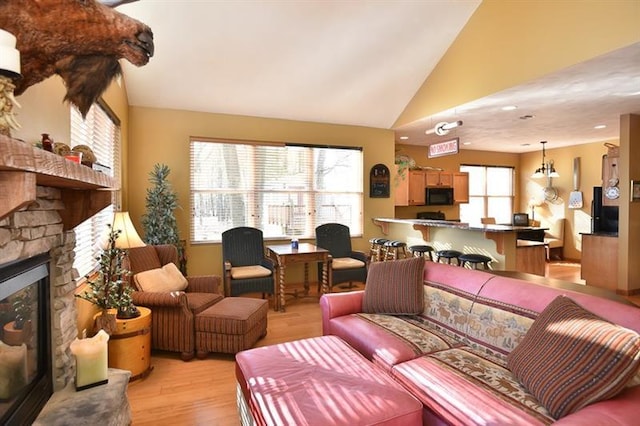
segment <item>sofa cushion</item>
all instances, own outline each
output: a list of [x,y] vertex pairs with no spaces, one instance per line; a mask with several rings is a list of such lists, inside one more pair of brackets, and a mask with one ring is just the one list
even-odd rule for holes
[[620,392],[637,371],[640,364],[640,335],[632,331],[611,323],[586,310],[566,296],[559,296],[550,303],[536,319],[520,344],[508,356],[508,367],[523,384],[549,411],[556,419],[571,413],[593,402],[610,398]]
[[553,423],[553,419],[548,412],[517,380],[507,368],[505,357],[495,357],[465,346],[432,353],[394,366],[392,372],[393,376],[423,402],[426,408],[436,414],[441,423],[463,425],[541,425]]
[[375,262],[370,265],[367,277],[363,302],[363,313],[408,314],[415,314],[422,313],[424,308],[422,276],[424,267],[424,260],[421,256],[413,258],[386,262]]
[[160,268],[153,269],[138,273],[134,276],[134,280],[139,289],[146,292],[163,292],[182,291],[187,288],[188,282],[179,270],[176,265],[172,263],[169,263]]

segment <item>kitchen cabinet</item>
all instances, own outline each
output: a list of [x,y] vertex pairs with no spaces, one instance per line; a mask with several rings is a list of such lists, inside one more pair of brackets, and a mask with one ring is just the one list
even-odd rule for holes
[[454,191],[454,203],[469,203],[469,174],[466,172],[453,172],[452,175],[452,184]]
[[601,288],[616,292],[618,285],[618,239],[616,236],[601,234],[582,234],[581,278],[585,280],[587,285]]
[[425,172],[426,184],[427,187],[453,187],[453,175],[451,172],[439,171],[432,171],[430,170]]
[[[396,173],[395,202],[395,206],[425,205],[425,172],[421,170],[409,170],[405,169],[402,173]],[[396,166],[396,172],[398,169]]]

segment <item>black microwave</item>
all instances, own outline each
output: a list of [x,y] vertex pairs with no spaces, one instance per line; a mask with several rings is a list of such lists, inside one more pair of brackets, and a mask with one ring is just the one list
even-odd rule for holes
[[454,203],[453,188],[447,187],[436,187],[432,188],[428,187],[426,190],[426,198],[425,196],[426,205],[453,205]]

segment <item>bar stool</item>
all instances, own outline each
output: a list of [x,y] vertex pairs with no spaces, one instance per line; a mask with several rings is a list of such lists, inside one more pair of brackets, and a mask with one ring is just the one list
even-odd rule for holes
[[472,264],[472,269],[477,269],[479,264],[482,264],[484,269],[489,269],[489,263],[492,262],[492,258],[481,254],[467,253],[469,254],[461,254],[458,258],[459,263],[461,267],[464,267],[466,263]]
[[460,260],[459,258],[463,253],[459,251],[455,250],[441,250],[436,252],[436,262],[439,262],[441,258],[446,259],[447,263],[451,265],[451,259],[456,259],[456,260],[459,266],[460,264]]
[[370,246],[370,258],[372,262],[380,261],[384,260],[385,252],[384,247],[384,243],[388,241],[388,239],[382,238],[372,238],[369,240]]
[[429,260],[433,262],[433,256],[432,252],[434,251],[434,247],[427,245],[413,245],[415,246],[411,246],[407,249],[412,253],[413,256],[418,257],[423,257],[428,256]]
[[384,259],[385,261],[390,260],[396,260],[402,258],[407,258],[406,247],[406,243],[400,241],[394,240],[389,240],[384,243],[385,254]]

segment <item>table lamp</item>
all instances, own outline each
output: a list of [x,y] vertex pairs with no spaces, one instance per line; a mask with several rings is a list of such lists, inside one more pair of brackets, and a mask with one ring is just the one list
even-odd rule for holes
[[[113,231],[121,231],[115,241],[115,248],[123,250],[125,253],[125,257],[128,256],[128,252],[129,248],[142,247],[146,245],[139,236],[131,220],[128,212],[115,212],[112,227]],[[122,319],[134,318],[139,316],[140,312],[130,300],[128,307],[121,307],[118,309],[117,318]],[[124,293],[126,292],[125,286],[128,284],[123,284],[120,291],[121,300],[129,295]]]

